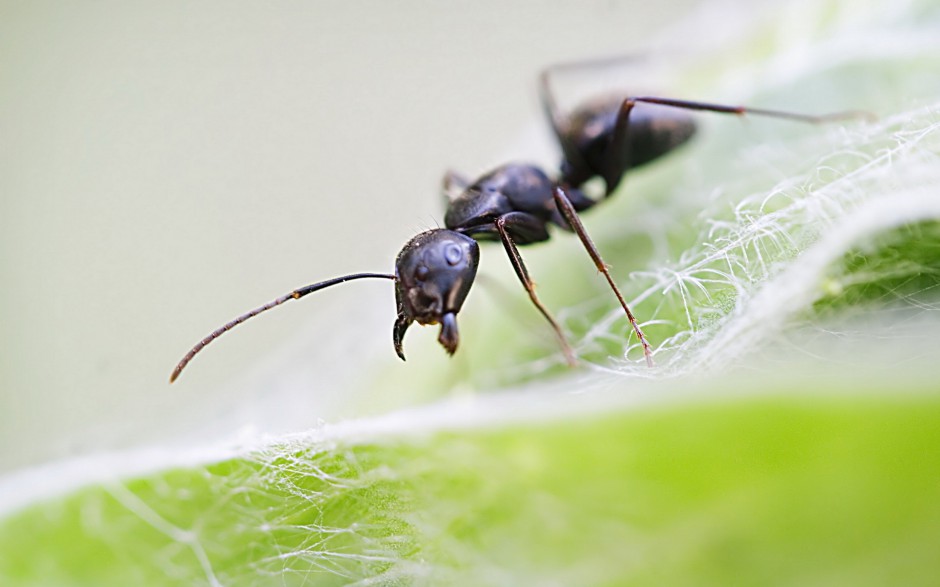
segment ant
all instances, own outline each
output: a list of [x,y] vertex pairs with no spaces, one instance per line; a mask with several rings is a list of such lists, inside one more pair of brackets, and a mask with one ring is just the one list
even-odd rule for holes
[[[755,115],[816,124],[862,117],[867,114],[855,111],[819,115],[647,96],[612,95],[587,103],[566,114],[558,107],[550,84],[553,71],[573,65],[558,65],[542,70],[539,79],[540,101],[563,154],[557,181],[535,165],[513,163],[500,166],[472,182],[453,172],[446,172],[443,182],[445,194],[460,193],[448,201],[444,228],[428,230],[411,238],[397,255],[394,274],[355,273],[299,288],[228,322],[205,337],[184,356],[170,375],[171,384],[191,360],[208,344],[237,325],[280,304],[346,281],[368,278],[388,279],[395,283],[397,316],[393,329],[393,345],[398,356],[405,361],[402,342],[406,331],[413,322],[423,325],[441,324],[438,340],[448,354],[453,355],[460,341],[456,318],[473,283],[479,262],[479,241],[501,240],[515,272],[535,306],[551,325],[568,364],[576,365],[575,354],[559,325],[540,300],[517,247],[549,240],[548,224],[576,233],[598,270],[605,276],[642,346],[647,365],[653,367],[652,349],[578,215],[610,197],[628,171],[657,159],[686,143],[695,133],[696,126],[690,110],[739,115]],[[591,199],[579,188],[596,177],[604,181],[605,187],[602,199]]]

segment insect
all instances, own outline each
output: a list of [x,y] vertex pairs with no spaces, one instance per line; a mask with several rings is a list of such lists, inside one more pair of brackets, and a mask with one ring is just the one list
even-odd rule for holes
[[[451,356],[458,348],[459,336],[456,318],[474,281],[479,261],[478,241],[497,240],[502,243],[518,277],[534,305],[552,327],[568,365],[576,364],[575,354],[556,320],[541,302],[517,247],[549,240],[548,225],[575,232],[598,270],[603,274],[622,307],[642,347],[647,365],[653,366],[651,347],[578,215],[611,195],[629,170],[655,160],[681,146],[693,136],[696,126],[690,110],[739,115],[749,114],[812,123],[858,118],[866,114],[852,111],[817,116],[791,112],[646,96],[609,95],[585,104],[566,114],[558,107],[550,83],[557,66],[544,70],[539,77],[540,99],[563,155],[557,180],[535,165],[514,163],[501,166],[472,181],[450,171],[443,180],[444,192],[450,196],[445,217],[445,227],[422,232],[408,241],[396,257],[395,274],[355,273],[299,288],[228,322],[197,343],[180,361],[170,376],[171,384],[197,353],[222,334],[251,318],[285,302],[348,281],[369,278],[393,280],[398,314],[392,330],[395,352],[404,361],[403,338],[411,324],[440,325],[439,342]],[[606,186],[601,200],[588,197],[580,188],[592,178],[601,178]]]

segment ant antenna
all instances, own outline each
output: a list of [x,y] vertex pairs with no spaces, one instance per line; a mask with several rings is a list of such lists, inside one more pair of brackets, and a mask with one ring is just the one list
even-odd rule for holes
[[177,379],[182,371],[193,358],[208,344],[229,330],[255,316],[290,300],[299,298],[334,285],[357,279],[368,278],[381,278],[396,281],[397,277],[391,274],[369,273],[357,273],[331,279],[299,288],[270,302],[252,310],[230,321],[212,332],[193,347],[180,361],[174,369],[169,380],[171,384]]

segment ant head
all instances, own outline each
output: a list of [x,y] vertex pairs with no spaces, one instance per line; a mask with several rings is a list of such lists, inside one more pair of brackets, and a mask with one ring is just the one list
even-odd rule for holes
[[475,240],[457,232],[445,229],[433,229],[417,235],[408,242],[399,254],[396,263],[396,297],[398,308],[398,319],[395,324],[394,339],[396,352],[404,360],[402,341],[405,331],[413,320],[423,325],[441,324],[441,330],[438,340],[450,355],[455,352],[459,341],[456,319],[475,277],[479,259],[479,247]]

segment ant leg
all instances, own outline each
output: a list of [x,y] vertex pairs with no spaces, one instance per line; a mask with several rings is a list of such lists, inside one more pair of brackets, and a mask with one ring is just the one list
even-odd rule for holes
[[[572,170],[589,170],[590,168],[581,151],[572,141],[569,135],[569,125],[567,116],[563,114],[558,105],[551,87],[551,78],[555,73],[574,72],[587,69],[604,68],[647,60],[648,56],[641,54],[626,54],[613,56],[558,63],[548,66],[541,71],[539,78],[539,91],[541,104],[556,137],[563,151],[565,161]],[[571,178],[574,184],[579,185],[590,178],[593,173],[583,177],[579,174],[574,174]],[[562,172],[567,176],[567,171]]]
[[858,110],[846,111],[816,115],[768,109],[755,108],[738,105],[725,105],[701,102],[649,96],[629,98],[625,101],[648,103],[690,110],[707,111],[739,115],[745,115],[750,114],[771,117],[816,124],[834,121],[857,119],[874,119],[873,113]]
[[509,230],[516,227],[526,230],[533,231],[538,228],[547,236],[544,224],[536,218],[528,214],[519,212],[512,212],[497,218],[495,222],[496,229],[499,234],[514,269],[533,303],[550,324],[559,342],[568,365],[574,367],[577,363],[574,352],[559,325],[541,302],[535,292],[535,284],[531,279]]
[[[630,147],[628,138],[630,115],[637,103],[646,103],[688,110],[716,112],[741,116],[749,114],[817,124],[826,122],[866,117],[871,118],[871,114],[859,111],[847,111],[818,115],[810,115],[801,113],[737,106],[733,106],[647,96],[626,98],[620,106],[611,139],[602,174],[606,186],[605,197],[609,197],[618,186],[628,169],[624,162],[628,160],[626,150]],[[688,136],[676,132],[675,147],[682,143]]]
[[562,113],[558,106],[550,85],[551,76],[556,73],[567,71],[576,71],[591,68],[608,67],[633,61],[640,61],[646,58],[641,55],[628,54],[609,57],[605,57],[568,62],[556,63],[544,68],[540,73],[539,80],[540,99],[544,110],[558,138],[562,141],[567,129],[567,119]]
[[471,183],[466,177],[452,170],[448,170],[445,174],[442,181],[442,191],[446,203],[448,204],[461,194]]
[[560,66],[553,66],[545,69],[539,75],[539,92],[541,104],[563,153],[564,159],[571,167],[578,169],[587,169],[587,164],[576,145],[570,140],[568,119],[559,108],[550,85],[550,76],[553,70]]
[[605,183],[605,198],[610,196],[620,183],[628,168],[623,162],[627,160],[625,151],[629,148],[627,137],[629,130],[629,118],[636,102],[628,98],[622,102],[615,123],[614,130],[609,143],[610,147],[607,152],[602,175]]
[[554,192],[554,200],[570,226],[576,233],[599,271],[603,273],[605,277],[625,312],[642,346],[648,368],[653,366],[652,352],[648,342],[609,272],[609,268],[602,259],[597,249],[580,220],[574,207],[568,199],[561,187],[555,187]]

